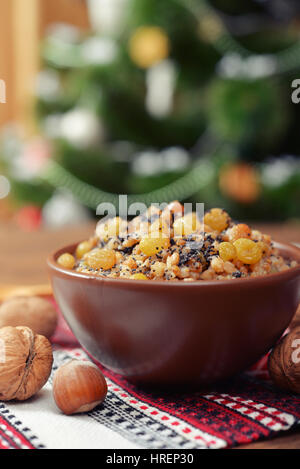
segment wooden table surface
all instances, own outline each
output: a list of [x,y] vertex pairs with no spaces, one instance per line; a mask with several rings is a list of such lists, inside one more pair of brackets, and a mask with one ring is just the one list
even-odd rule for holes
[[[47,255],[52,251],[69,244],[88,238],[93,233],[94,223],[80,226],[69,227],[57,230],[42,230],[30,233],[22,232],[13,225],[7,224],[0,225],[0,296],[2,291],[10,287],[30,285],[37,285],[48,283],[48,278],[46,264]],[[259,229],[264,232],[271,234],[272,238],[278,241],[287,242],[300,243],[300,224],[267,225],[256,224],[255,228]],[[264,441],[244,446],[241,448],[250,449],[300,449],[300,428],[299,431],[287,434],[265,442]]]

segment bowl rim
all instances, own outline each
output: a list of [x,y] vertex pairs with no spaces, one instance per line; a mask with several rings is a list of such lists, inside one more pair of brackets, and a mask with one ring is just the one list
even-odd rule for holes
[[198,280],[191,282],[176,282],[161,280],[141,281],[134,281],[133,279],[125,278],[114,278],[102,276],[96,276],[88,273],[78,272],[64,268],[58,265],[56,261],[58,256],[66,252],[74,253],[76,247],[80,242],[78,243],[74,243],[54,251],[47,257],[47,263],[49,268],[66,276],[80,279],[91,280],[95,282],[117,283],[124,286],[127,285],[140,285],[151,288],[151,286],[161,286],[173,288],[177,287],[182,288],[211,287],[229,285],[227,286],[233,285],[232,280],[234,281],[234,285],[245,285],[266,282],[268,283],[273,280],[286,280],[295,277],[300,276],[300,248],[295,245],[273,241],[274,246],[280,250],[278,251],[283,251],[282,256],[287,251],[291,253],[290,259],[298,261],[298,265],[283,271],[262,276],[243,278],[216,280]]

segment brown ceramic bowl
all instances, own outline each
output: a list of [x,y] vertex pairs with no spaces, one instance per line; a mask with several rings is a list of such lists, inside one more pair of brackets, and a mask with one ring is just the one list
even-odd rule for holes
[[[76,244],[60,250],[48,258],[48,262],[55,297],[69,325],[84,348],[106,367],[134,381],[156,385],[187,384],[196,386],[207,385],[219,380],[227,378],[256,362],[279,338],[290,322],[299,304],[300,265],[287,271],[258,278],[194,282],[142,281],[102,278],[63,269],[55,261],[63,252],[74,252]],[[282,254],[286,257],[300,261],[300,249],[284,244],[277,244]]]

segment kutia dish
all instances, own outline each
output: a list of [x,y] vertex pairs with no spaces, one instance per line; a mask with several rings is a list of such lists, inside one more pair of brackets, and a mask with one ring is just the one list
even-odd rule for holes
[[[135,267],[124,268],[141,240],[126,248],[123,244],[125,240],[118,240],[116,246],[110,244],[110,228],[98,224],[96,236],[85,242],[64,247],[51,255],[48,262],[55,297],[69,325],[84,348],[97,360],[106,367],[132,381],[150,385],[172,387],[181,385],[199,388],[229,377],[253,364],[275,344],[289,324],[299,304],[300,280],[300,251],[297,247],[271,241],[269,237],[252,230],[244,232],[247,237],[229,238],[240,227],[229,219],[222,210],[208,214],[221,214],[219,220],[226,220],[226,226],[215,225],[205,232],[208,246],[212,248],[212,258],[203,256],[194,271],[189,267],[191,259],[187,258],[185,265],[167,264],[168,260],[175,253],[159,260],[166,265],[163,276],[158,277],[151,264],[142,272],[134,271]],[[260,257],[255,263],[221,259],[220,243],[231,243],[236,249],[235,240],[244,239],[261,248]],[[116,265],[102,264],[102,270],[91,265],[88,270],[83,267],[83,260],[94,250],[110,249],[112,255],[121,259],[119,264],[122,275],[114,271]],[[217,272],[212,259],[233,263],[234,272]],[[188,233],[188,221],[182,223],[187,230],[182,237],[185,242],[178,251],[179,257],[183,255],[183,247],[193,240]],[[172,270],[175,265],[181,269],[188,267],[187,277],[178,275]],[[131,279],[138,274],[145,276],[148,280],[142,281]],[[68,266],[61,264],[62,255],[71,261]],[[95,256],[101,262],[108,262],[107,257]],[[107,237],[99,243],[101,230]],[[143,253],[149,261],[155,254]],[[170,246],[163,246],[164,251],[174,247],[170,240]],[[205,272],[210,273],[206,279],[202,277]],[[156,237],[164,242],[164,235]],[[241,276],[232,275],[238,270]],[[206,269],[200,270],[205,261]],[[208,216],[203,221],[208,225]]]
[[220,280],[260,276],[283,271],[298,264],[295,260],[284,259],[271,241],[271,237],[251,228],[243,223],[235,223],[224,210],[216,208],[207,212],[201,221],[196,212],[184,214],[182,205],[176,201],[168,205],[163,211],[152,205],[145,213],[128,222],[118,217],[99,223],[94,237],[79,244],[75,252],[75,257],[69,253],[64,253],[57,261],[62,267],[74,269],[78,272],[114,278],[129,278],[135,280],[160,280],[192,282],[198,280]]

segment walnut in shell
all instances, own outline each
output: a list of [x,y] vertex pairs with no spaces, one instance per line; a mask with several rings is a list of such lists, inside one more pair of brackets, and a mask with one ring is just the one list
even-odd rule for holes
[[269,372],[272,380],[279,388],[300,394],[300,326],[296,326],[291,332],[284,336],[278,344],[274,348],[269,356],[268,365]]
[[0,330],[0,401],[7,401],[15,399],[22,401],[28,399],[39,391],[45,384],[50,376],[53,360],[52,348],[50,342],[44,337],[40,335],[36,335],[32,330],[26,327],[5,327]]
[[18,327],[19,326],[25,326],[30,328],[37,334],[39,334],[49,338],[53,335],[57,325],[58,315],[53,305],[48,301],[42,298],[33,296],[29,297],[17,296],[19,297],[13,297],[4,302],[0,307],[0,328],[8,326]]

